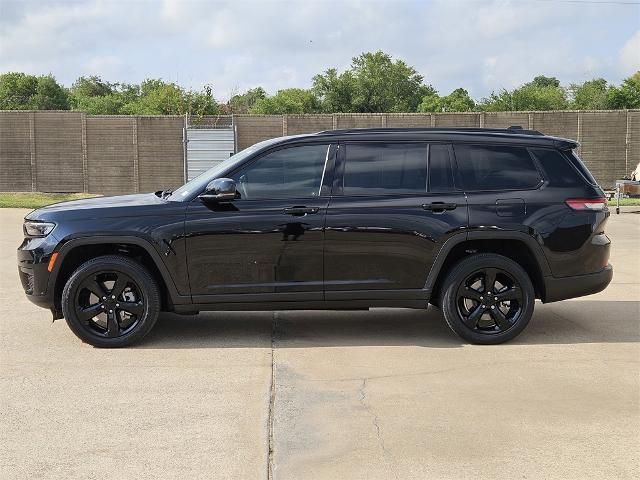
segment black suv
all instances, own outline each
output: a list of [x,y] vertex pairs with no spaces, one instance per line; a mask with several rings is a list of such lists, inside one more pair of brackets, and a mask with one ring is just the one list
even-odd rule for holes
[[603,291],[612,278],[612,267],[608,264],[610,241],[603,231],[609,214],[603,192],[575,153],[576,142],[514,127],[507,129],[346,129],[272,139],[251,146],[173,192],[162,192],[80,200],[53,205],[28,214],[24,224],[25,239],[18,251],[19,275],[29,300],[53,311],[54,319],[63,317],[79,339],[99,347],[121,347],[140,340],[150,331],[162,310],[191,314],[206,310],[365,309],[372,307],[426,308],[429,302],[441,308],[450,328],[467,341],[485,344],[501,343],[517,336],[531,319],[536,297],[546,303]]

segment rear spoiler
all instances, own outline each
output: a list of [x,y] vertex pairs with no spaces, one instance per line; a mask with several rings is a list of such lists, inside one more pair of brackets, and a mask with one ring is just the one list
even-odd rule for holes
[[554,138],[554,143],[557,148],[561,150],[572,150],[579,147],[580,143],[574,140],[562,138]]

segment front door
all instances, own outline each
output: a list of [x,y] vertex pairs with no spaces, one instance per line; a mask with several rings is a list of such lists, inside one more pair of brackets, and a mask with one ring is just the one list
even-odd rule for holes
[[464,193],[454,187],[451,146],[444,144],[406,143],[341,143],[332,199],[327,213],[325,240],[325,300],[354,299],[378,299],[419,300],[429,297],[424,289],[428,273],[444,241],[467,225],[467,207]]
[[330,181],[327,171],[327,163],[333,150],[327,143],[276,148],[249,162],[230,175],[237,182],[239,198],[229,203],[205,202],[197,198],[190,203],[186,223],[188,269],[194,303],[259,301],[323,300],[323,272],[324,220],[328,203],[329,186],[323,187],[323,180]]

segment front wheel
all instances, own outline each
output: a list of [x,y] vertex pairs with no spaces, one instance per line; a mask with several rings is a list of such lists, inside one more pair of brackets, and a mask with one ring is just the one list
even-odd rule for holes
[[478,254],[464,259],[456,264],[446,278],[443,287],[444,294],[441,305],[445,319],[450,328],[462,338],[472,343],[481,344],[499,344],[515,338],[527,325],[533,313],[535,298],[534,288],[526,271],[511,259],[497,254]]
[[130,345],[140,340],[149,332],[156,322],[160,308],[160,292],[154,279],[146,269],[136,262],[123,256],[110,255],[95,258],[84,263],[73,273],[65,286],[62,296],[62,307],[65,319],[73,333],[83,341],[97,347],[122,347]]

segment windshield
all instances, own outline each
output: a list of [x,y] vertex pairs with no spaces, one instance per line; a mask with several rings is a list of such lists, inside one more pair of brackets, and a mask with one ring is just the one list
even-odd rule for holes
[[183,201],[191,199],[193,195],[201,193],[210,181],[219,177],[224,172],[231,170],[253,154],[264,147],[276,142],[278,138],[263,141],[255,144],[237,153],[215,166],[199,175],[174,191],[168,199],[172,201]]

